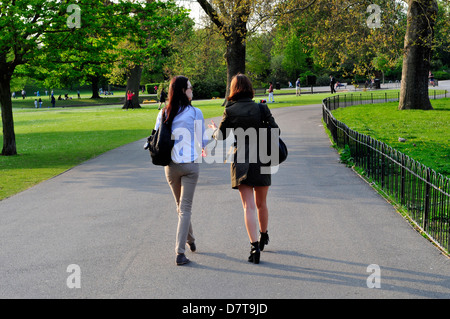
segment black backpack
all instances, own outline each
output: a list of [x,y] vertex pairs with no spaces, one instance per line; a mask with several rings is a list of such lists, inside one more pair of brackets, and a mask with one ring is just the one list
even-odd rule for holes
[[165,123],[165,112],[162,113],[161,123],[158,130],[153,130],[151,136],[147,137],[147,142],[144,147],[144,149],[148,149],[150,153],[151,158],[154,165],[165,166],[169,165],[171,161],[171,152],[174,145],[174,141],[172,138],[171,125]]

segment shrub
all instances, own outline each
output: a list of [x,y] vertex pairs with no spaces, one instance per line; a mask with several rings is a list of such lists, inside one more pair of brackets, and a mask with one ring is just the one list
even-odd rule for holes
[[203,80],[197,81],[191,85],[193,85],[193,91],[194,99],[210,99],[214,97],[225,97],[226,91],[226,83],[219,81],[214,81]]
[[145,85],[145,91],[149,94],[155,94],[158,92],[156,91],[155,90],[155,85],[159,90],[160,83],[150,83]]
[[437,71],[433,72],[434,78],[438,80],[445,80],[450,79],[450,72],[443,70],[439,70],[441,71]]

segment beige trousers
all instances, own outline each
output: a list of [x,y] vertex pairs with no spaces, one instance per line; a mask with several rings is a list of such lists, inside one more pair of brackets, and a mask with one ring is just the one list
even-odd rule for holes
[[177,254],[181,254],[185,252],[185,247],[186,243],[194,243],[195,239],[193,235],[193,231],[191,221],[193,198],[199,175],[199,163],[189,163],[177,164],[172,162],[167,166],[165,166],[165,173],[167,181],[172,191],[177,207],[178,221],[175,250]]

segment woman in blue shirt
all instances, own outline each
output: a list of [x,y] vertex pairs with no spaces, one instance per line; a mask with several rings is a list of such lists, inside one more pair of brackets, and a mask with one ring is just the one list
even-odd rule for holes
[[177,206],[178,222],[176,241],[176,265],[182,265],[188,263],[189,259],[185,256],[185,248],[186,242],[189,246],[191,251],[194,252],[196,248],[191,221],[193,198],[199,175],[199,158],[202,152],[202,148],[206,145],[207,141],[203,139],[205,130],[203,114],[200,109],[196,108],[191,105],[193,94],[192,86],[188,78],[181,76],[176,76],[170,82],[167,105],[159,112],[156,122],[155,130],[157,130],[161,122],[163,112],[165,112],[167,122],[172,125],[171,129],[175,140],[171,155],[172,161],[169,165],[165,166],[165,173],[167,181],[172,191]]

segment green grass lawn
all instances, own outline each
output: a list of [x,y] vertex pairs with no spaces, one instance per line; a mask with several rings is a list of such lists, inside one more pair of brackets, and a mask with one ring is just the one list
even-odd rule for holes
[[[354,106],[333,111],[333,115],[340,121],[346,124],[351,128],[363,134],[368,135],[387,144],[417,161],[446,176],[450,176],[450,99],[431,100],[434,110],[429,111],[415,110],[405,110],[401,111],[397,110],[398,104],[397,102],[370,105],[370,104]],[[407,142],[400,142],[398,138],[404,138]]]
[[0,200],[58,174],[84,161],[116,147],[139,139],[148,135],[156,110],[140,110],[126,111],[116,107],[105,107],[23,110],[14,112],[16,141],[18,156],[0,156],[0,169],[2,177],[0,181]]
[[[91,99],[92,92],[86,91],[81,91],[80,94],[81,99],[77,97],[77,93],[69,91],[68,95],[72,99],[64,100],[58,100],[59,92],[55,94],[56,101],[54,106],[58,107],[90,106],[112,104],[120,104],[124,103],[125,95],[125,91],[114,91],[114,95],[101,95],[101,99]],[[35,99],[39,100],[39,97],[33,96],[28,96],[24,99],[20,96],[12,100],[13,108],[33,108],[35,107],[34,103]],[[43,108],[47,108],[52,107],[51,102],[50,96],[40,96],[43,102]],[[157,99],[155,94],[144,94],[140,93],[139,98],[140,101],[153,99]],[[65,94],[61,94],[63,99]]]
[[[104,105],[110,97],[92,102],[86,94],[81,100],[73,99],[74,102],[81,102],[93,105],[88,107],[63,107],[35,109],[33,105],[22,106],[23,101],[13,104],[17,150],[18,156],[0,156],[0,200],[26,189],[42,181],[57,175],[91,158],[122,145],[144,138],[149,135],[155,121],[157,113],[157,104],[142,104],[142,108],[126,111],[121,109],[121,103],[114,105]],[[273,108],[312,104],[319,104],[330,94],[302,94],[301,98],[294,95],[278,95],[275,90],[275,103],[270,103],[268,107]],[[223,99],[194,101],[193,105],[202,109],[205,119],[223,115]],[[266,95],[254,97],[256,101],[267,99]],[[447,140],[441,143],[448,147],[448,134]],[[0,133],[0,140],[4,139],[1,131]],[[32,102],[30,98],[24,101]],[[412,137],[405,135],[404,138]]]

